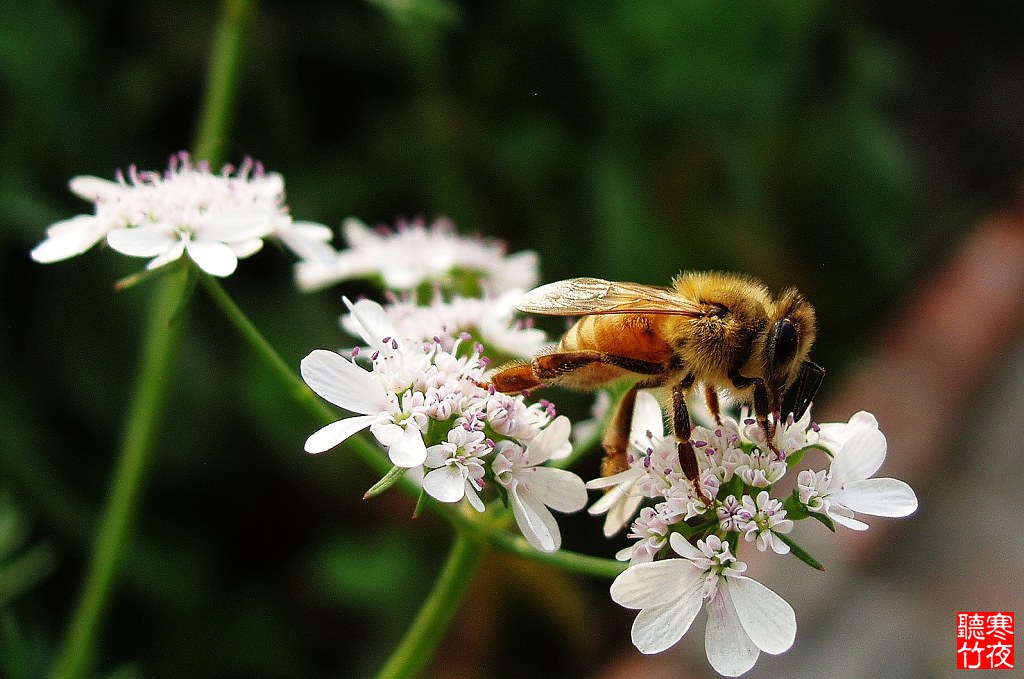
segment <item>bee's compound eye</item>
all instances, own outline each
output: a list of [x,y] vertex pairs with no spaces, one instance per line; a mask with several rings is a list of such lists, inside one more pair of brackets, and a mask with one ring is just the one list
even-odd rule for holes
[[771,360],[774,366],[783,365],[791,361],[796,354],[798,343],[798,337],[796,327],[790,319],[785,318],[776,322],[772,328],[770,338],[772,350]]

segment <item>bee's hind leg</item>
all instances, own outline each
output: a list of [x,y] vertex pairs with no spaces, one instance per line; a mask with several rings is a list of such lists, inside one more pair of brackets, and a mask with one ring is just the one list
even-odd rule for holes
[[546,386],[539,376],[533,362],[521,361],[511,362],[501,366],[490,375],[488,382],[479,384],[483,387],[492,386],[499,392],[510,394],[525,392]]

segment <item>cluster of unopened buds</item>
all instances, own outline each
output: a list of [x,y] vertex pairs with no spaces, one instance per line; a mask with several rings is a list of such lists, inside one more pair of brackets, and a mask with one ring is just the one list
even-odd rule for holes
[[[537,283],[537,256],[530,251],[509,255],[498,241],[461,237],[449,222],[403,222],[395,229],[371,229],[353,219],[343,226],[350,247],[335,251],[327,226],[292,221],[284,204],[283,180],[252,162],[214,174],[181,153],[164,173],[131,171],[113,181],[83,176],[72,181],[72,191],[95,203],[95,212],[53,225],[31,256],[47,263],[78,255],[102,241],[123,254],[150,258],[147,269],[156,269],[187,255],[200,269],[214,276],[227,276],[270,237],[281,241],[299,257],[295,270],[298,287],[312,291],[356,277],[380,283],[384,303],[345,300],[348,310],[340,323],[362,343],[348,350],[315,349],[301,361],[301,377],[323,399],[352,414],[313,432],[304,445],[308,453],[324,453],[367,429],[393,466],[373,495],[404,477],[439,504],[464,503],[477,512],[510,508],[524,537],[534,548],[551,553],[561,547],[560,529],[552,512],[576,512],[587,504],[587,488],[602,492],[588,511],[604,517],[604,532],[609,538],[627,527],[631,544],[615,556],[628,565],[610,586],[613,600],[639,612],[632,627],[632,641],[643,654],[669,649],[687,632],[702,607],[707,610],[706,652],[717,672],[734,677],[752,668],[760,653],[779,654],[793,645],[796,629],[795,612],[781,597],[749,577],[737,554],[742,545],[820,565],[792,539],[795,522],[812,517],[830,530],[868,528],[858,515],[902,517],[916,510],[917,500],[907,483],[874,476],[886,457],[886,440],[873,416],[862,411],[845,423],[812,425],[809,408],[800,420],[781,419],[768,429],[747,415],[698,418],[690,438],[697,454],[702,494],[681,472],[676,437],[664,431],[662,408],[650,393],[639,391],[633,415],[627,470],[585,483],[574,473],[551,464],[566,460],[580,435],[551,403],[498,392],[487,383],[489,362],[531,357],[549,341],[543,332],[514,317],[516,297]],[[786,496],[773,495],[781,480],[796,474],[796,484]],[[592,424],[580,422],[576,428],[596,431]]]

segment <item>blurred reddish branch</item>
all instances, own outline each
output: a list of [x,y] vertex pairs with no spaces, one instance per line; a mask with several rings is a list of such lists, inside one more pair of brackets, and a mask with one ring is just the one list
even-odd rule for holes
[[[920,492],[930,481],[929,474],[948,472],[941,460],[954,453],[949,439],[964,411],[996,371],[1024,327],[1024,186],[1015,204],[981,221],[958,249],[909,295],[900,313],[885,325],[874,349],[844,387],[815,414],[818,421],[844,421],[858,409],[874,413],[888,439],[889,454],[880,474],[906,480]],[[844,536],[841,549],[851,559],[868,558],[891,530],[898,530],[897,522],[875,521],[866,533]]]

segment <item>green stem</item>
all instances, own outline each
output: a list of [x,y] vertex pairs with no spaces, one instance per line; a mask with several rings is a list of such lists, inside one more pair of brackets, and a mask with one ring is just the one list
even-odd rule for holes
[[[321,423],[328,424],[339,419],[337,413],[311,390],[290,365],[286,363],[224,289],[218,280],[208,275],[203,275],[201,280],[212,300],[233,324],[256,355],[286,387],[291,397]],[[376,445],[359,436],[353,436],[346,441],[345,446],[372,468],[384,474],[393,466]]]
[[203,108],[198,126],[197,134],[192,149],[197,160],[207,160],[212,170],[216,170],[223,161],[226,136],[235,107],[243,52],[242,47],[246,24],[251,14],[251,8],[247,0],[225,0],[220,25],[214,41],[207,74]]
[[411,626],[378,675],[378,679],[400,679],[418,676],[433,656],[437,646],[455,615],[472,581],[483,552],[482,545],[459,531],[451,551],[432,590],[424,602]]
[[147,325],[139,375],[122,438],[120,455],[113,477],[110,491],[94,542],[94,550],[80,598],[75,609],[51,676],[70,679],[85,675],[91,661],[95,639],[115,576],[121,563],[142,487],[170,384],[168,376],[180,342],[182,319],[177,317],[189,288],[190,266],[180,265],[156,282]]
[[486,538],[493,546],[525,558],[559,567],[564,570],[601,578],[613,579],[623,571],[628,564],[611,559],[596,557],[566,550],[558,550],[554,552],[541,552],[534,548],[521,536],[502,531],[487,533]]

